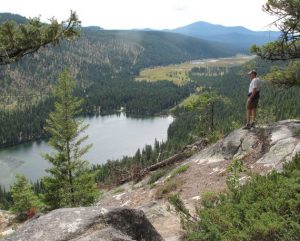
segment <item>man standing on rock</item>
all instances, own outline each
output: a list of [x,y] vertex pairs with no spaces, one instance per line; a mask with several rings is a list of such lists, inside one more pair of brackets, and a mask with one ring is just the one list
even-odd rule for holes
[[248,76],[249,76],[251,81],[250,83],[247,101],[246,108],[246,115],[247,123],[245,127],[242,129],[250,129],[255,127],[256,111],[258,104],[260,95],[261,85],[260,80],[257,76],[257,72],[254,70],[250,70],[252,71],[248,72]]

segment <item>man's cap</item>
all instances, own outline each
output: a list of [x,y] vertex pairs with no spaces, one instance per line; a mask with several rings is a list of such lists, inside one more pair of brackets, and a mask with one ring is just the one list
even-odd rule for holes
[[249,71],[248,74],[249,75],[253,74],[253,72],[256,76],[257,74],[256,70],[252,69],[254,70]]

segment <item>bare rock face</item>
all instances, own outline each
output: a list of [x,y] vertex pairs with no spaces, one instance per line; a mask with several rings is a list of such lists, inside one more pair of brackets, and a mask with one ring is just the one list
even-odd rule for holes
[[0,210],[0,239],[3,236],[8,235],[14,232],[12,228],[10,227],[11,225],[11,220],[12,220],[17,216],[8,211],[2,210]]
[[232,132],[223,139],[201,151],[190,159],[199,164],[206,163],[215,163],[235,159],[250,160],[252,166],[260,166],[271,169],[281,170],[284,162],[291,160],[300,150],[300,138],[299,134],[300,124],[300,120],[285,120],[266,126],[261,126],[251,130],[247,130],[239,129]]
[[270,146],[269,151],[264,154],[256,163],[258,164],[262,164],[266,166],[270,166],[275,168],[278,170],[282,170],[282,164],[286,161],[292,160],[292,157],[296,155],[296,153],[300,151],[300,136],[296,133],[300,128],[300,121],[294,120],[284,120],[286,121],[281,121],[274,124],[268,127],[270,133],[269,138],[270,142]]
[[139,210],[124,208],[105,209],[100,207],[83,207],[81,208],[70,208],[58,209],[32,220],[30,220],[19,229],[15,233],[4,238],[4,241],[88,241],[131,241],[135,240],[140,241],[162,241],[162,238],[147,219],[143,212]]
[[192,159],[200,164],[203,163],[213,163],[220,162],[226,160],[230,160],[234,158],[241,157],[250,151],[254,145],[258,140],[254,133],[241,129],[239,129],[232,132],[223,139],[212,145],[195,155]]

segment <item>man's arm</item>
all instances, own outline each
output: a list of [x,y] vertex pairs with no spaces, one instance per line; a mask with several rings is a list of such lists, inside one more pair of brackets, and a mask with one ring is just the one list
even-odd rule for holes
[[258,91],[258,84],[259,86],[258,79],[256,78],[254,79],[253,80],[253,87],[252,92],[248,99],[251,100],[252,100],[257,93]]
[[248,99],[251,100],[253,99],[257,92],[257,88],[253,88],[252,93],[249,97]]

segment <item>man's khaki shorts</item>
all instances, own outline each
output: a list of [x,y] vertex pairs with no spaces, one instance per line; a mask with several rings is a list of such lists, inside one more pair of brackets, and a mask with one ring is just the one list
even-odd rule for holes
[[254,98],[253,98],[248,102],[247,103],[247,109],[256,109],[258,106],[259,100],[259,96]]

